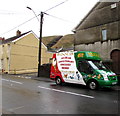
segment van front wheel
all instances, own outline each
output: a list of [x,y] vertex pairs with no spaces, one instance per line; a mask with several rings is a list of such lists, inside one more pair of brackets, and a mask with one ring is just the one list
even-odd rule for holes
[[92,80],[88,82],[88,86],[91,90],[95,90],[98,89],[98,82],[96,81]]
[[55,80],[56,84],[58,85],[62,85],[62,81],[60,77],[57,77]]

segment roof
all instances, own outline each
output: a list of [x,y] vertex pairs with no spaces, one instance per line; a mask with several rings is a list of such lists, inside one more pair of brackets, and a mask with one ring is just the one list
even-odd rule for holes
[[57,39],[58,41],[61,36],[62,38],[62,35],[57,35],[53,36],[47,36],[42,38],[42,42],[47,46],[51,43],[53,43],[55,40],[57,43]]
[[22,34],[15,36],[14,36],[3,41],[2,44],[10,43],[11,42],[16,40],[21,37],[26,35],[27,34],[31,32],[32,31],[27,31],[29,32],[26,32]]
[[89,15],[96,7],[96,5],[97,7],[99,3],[98,1],[95,5],[88,13],[82,20],[83,21],[79,21],[81,22],[72,30],[74,31],[78,30],[77,29],[84,21]]
[[[76,32],[78,29],[78,27],[79,29],[81,25],[82,27],[80,28],[87,28],[89,28],[85,26],[91,21],[94,21],[93,18],[97,20],[96,15],[98,15],[98,12],[95,11],[99,11],[99,10],[104,8],[112,4],[117,3],[115,2],[97,2],[94,6],[82,20],[83,21],[79,21],[81,22],[73,29],[73,32]],[[93,13],[95,14],[92,14]],[[93,15],[94,15],[94,16],[93,17]]]
[[64,36],[56,43],[56,44],[51,47],[54,48],[62,48],[60,47],[67,48],[72,47],[74,43],[74,34],[68,34]]

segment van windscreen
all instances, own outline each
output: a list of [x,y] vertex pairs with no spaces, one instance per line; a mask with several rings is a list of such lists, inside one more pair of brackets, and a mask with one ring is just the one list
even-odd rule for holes
[[107,68],[103,65],[101,61],[88,61],[88,62],[92,67],[93,69],[100,70],[106,70]]

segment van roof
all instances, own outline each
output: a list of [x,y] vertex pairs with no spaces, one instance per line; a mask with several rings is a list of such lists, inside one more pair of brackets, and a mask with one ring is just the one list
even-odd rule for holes
[[97,60],[101,60],[99,53],[90,51],[77,51],[79,52],[75,52],[75,58],[78,59],[86,59]]

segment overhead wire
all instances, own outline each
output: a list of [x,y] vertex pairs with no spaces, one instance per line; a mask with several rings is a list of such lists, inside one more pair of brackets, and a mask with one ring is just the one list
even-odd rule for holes
[[[44,11],[43,13],[52,17],[65,21],[67,21],[67,20],[54,16],[47,13],[46,12],[53,9],[54,8],[59,6],[63,4],[69,0],[66,0],[62,2]],[[10,32],[19,27],[27,23],[37,17],[35,16],[26,21],[11,29],[1,34],[0,35],[0,36]],[[42,15],[40,14],[36,15],[38,16]]]
[[32,17],[32,18],[24,22],[13,28],[1,34],[0,35],[3,35],[10,32],[11,31],[21,26],[34,19],[35,18],[37,17]]
[[54,8],[59,6],[63,4],[69,0],[66,0],[62,2],[46,10],[43,12],[46,12],[53,9]]
[[24,13],[14,11],[2,10],[0,8],[0,15],[14,15],[18,14],[22,14]]
[[62,21],[70,23],[74,23],[74,22],[61,18],[47,13],[44,13],[47,15],[57,19]]
[[13,15],[17,13],[11,13],[5,12],[7,13],[1,12],[0,11],[0,16],[1,14],[4,15]]

